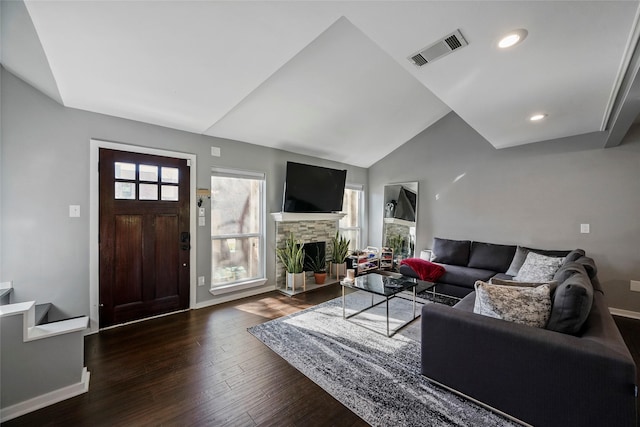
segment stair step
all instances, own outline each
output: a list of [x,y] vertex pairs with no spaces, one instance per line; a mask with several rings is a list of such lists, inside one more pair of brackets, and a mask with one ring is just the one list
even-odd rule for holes
[[37,304],[35,307],[35,325],[39,325],[48,323],[48,313],[53,304],[49,303],[45,303],[43,304]]
[[0,305],[10,304],[10,294],[12,293],[13,289],[14,288],[2,288],[4,289],[0,289]]

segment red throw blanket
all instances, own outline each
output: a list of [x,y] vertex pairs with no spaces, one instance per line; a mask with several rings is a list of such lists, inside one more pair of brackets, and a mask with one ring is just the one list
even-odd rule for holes
[[401,261],[401,265],[407,265],[416,272],[420,279],[425,281],[434,282],[439,278],[445,273],[445,269],[443,266],[418,258],[409,258]]

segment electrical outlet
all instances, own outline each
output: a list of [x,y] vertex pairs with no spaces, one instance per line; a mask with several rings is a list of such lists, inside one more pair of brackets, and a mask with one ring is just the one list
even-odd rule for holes
[[584,234],[586,234],[590,233],[590,224],[580,224],[580,232]]
[[198,279],[198,286],[204,286],[205,284],[205,277],[203,276],[199,276]]
[[636,281],[632,280],[630,282],[630,289],[631,291],[640,292],[640,281]]

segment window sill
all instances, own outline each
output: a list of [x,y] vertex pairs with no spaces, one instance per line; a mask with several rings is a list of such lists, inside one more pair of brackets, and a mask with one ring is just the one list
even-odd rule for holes
[[262,286],[267,283],[267,279],[256,279],[248,281],[213,287],[208,291],[213,295],[221,295],[238,291],[251,288],[258,287]]

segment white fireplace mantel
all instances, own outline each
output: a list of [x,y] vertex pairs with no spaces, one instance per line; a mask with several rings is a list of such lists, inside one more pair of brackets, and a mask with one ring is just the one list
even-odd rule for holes
[[275,213],[271,213],[271,215],[276,222],[283,222],[306,221],[312,221],[333,220],[337,221],[343,218],[347,213],[303,213],[281,212],[277,212]]

